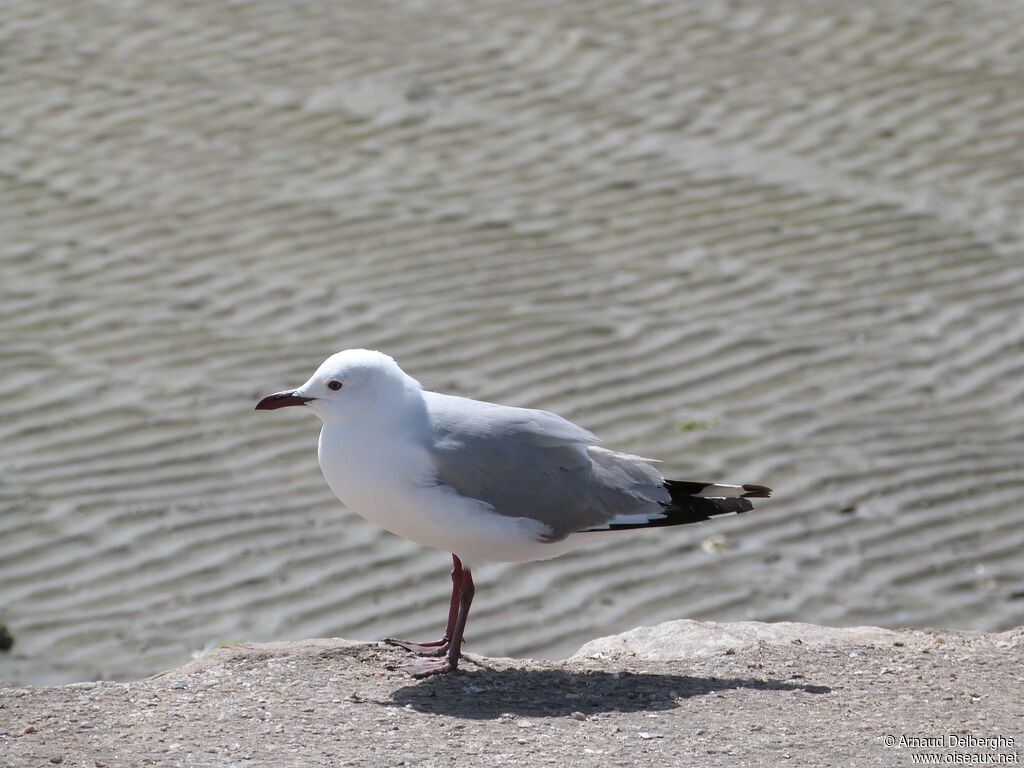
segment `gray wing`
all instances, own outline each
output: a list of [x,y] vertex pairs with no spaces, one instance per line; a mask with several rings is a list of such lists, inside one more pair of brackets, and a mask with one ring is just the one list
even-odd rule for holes
[[551,412],[499,405],[430,392],[424,393],[432,428],[431,453],[440,482],[450,486],[461,495],[487,502],[497,514],[535,519],[552,529],[546,540],[557,541],[575,532],[601,527],[613,519],[633,515],[645,518],[664,515],[662,504],[671,500],[661,475],[643,459],[588,445],[598,440],[593,434]]

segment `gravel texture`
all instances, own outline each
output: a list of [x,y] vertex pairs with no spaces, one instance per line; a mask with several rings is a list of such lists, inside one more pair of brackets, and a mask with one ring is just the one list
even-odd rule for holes
[[[805,625],[682,623],[656,628],[662,660],[650,660],[651,646],[630,635],[601,639],[562,663],[469,656],[459,674],[413,682],[396,668],[407,655],[391,647],[332,639],[226,647],[154,678],[130,683],[95,682],[45,688],[0,688],[0,764],[6,768],[58,765],[94,768],[121,766],[460,766],[669,766],[690,764],[895,766],[912,764],[911,753],[1007,755],[1019,761],[1024,732],[1022,649],[1024,628],[993,635],[918,631],[836,630]],[[710,655],[701,652],[697,640],[716,632],[737,642]],[[900,746],[900,739],[942,738],[939,748]],[[949,746],[951,736],[991,740],[971,746]]]

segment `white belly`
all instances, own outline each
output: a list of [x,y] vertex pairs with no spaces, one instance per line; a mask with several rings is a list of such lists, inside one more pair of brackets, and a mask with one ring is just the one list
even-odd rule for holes
[[532,519],[499,515],[485,502],[460,496],[447,486],[437,484],[436,475],[424,449],[417,446],[402,446],[396,449],[391,441],[386,451],[371,436],[361,440],[356,435],[332,435],[325,426],[320,435],[319,462],[327,483],[336,496],[355,513],[391,532],[419,544],[458,555],[467,565],[482,562],[513,562],[544,559],[558,555],[572,547],[565,542],[546,543],[541,539],[547,531],[546,526]]

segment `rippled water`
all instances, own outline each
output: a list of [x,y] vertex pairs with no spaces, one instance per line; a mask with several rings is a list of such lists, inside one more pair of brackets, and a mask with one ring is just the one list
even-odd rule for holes
[[315,458],[317,424],[310,414],[252,412],[257,396],[301,382],[324,356],[351,345],[384,349],[431,389],[558,411],[601,435],[609,447],[661,458],[669,477],[771,484],[777,497],[751,514],[702,526],[634,535],[549,562],[483,569],[468,634],[470,651],[559,657],[594,636],[674,617],[1004,629],[1023,622],[1024,362],[1021,135],[1024,10],[1002,4],[740,2],[687,4],[272,3],[85,3],[9,4],[0,20],[3,39],[0,240],[0,615],[16,642],[0,659],[0,678],[37,683],[152,674],[215,642],[315,637],[436,636],[446,611],[448,558],[380,532],[345,511],[324,486]]

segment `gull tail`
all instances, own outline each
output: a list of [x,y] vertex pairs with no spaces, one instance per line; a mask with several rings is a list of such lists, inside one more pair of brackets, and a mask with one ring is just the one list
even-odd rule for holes
[[764,486],[751,484],[735,485],[666,480],[664,484],[670,495],[670,501],[663,503],[660,511],[647,515],[623,515],[610,521],[605,525],[589,531],[611,531],[681,525],[705,521],[717,516],[743,513],[753,508],[750,498],[768,498],[773,490]]

